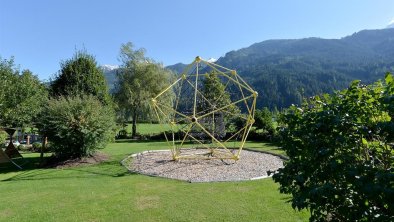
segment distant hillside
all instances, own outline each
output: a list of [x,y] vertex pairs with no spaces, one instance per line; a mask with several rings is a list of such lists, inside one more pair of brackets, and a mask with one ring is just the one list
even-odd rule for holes
[[117,71],[119,68],[118,66],[108,65],[103,65],[99,67],[103,70],[105,78],[106,78],[109,89],[111,92],[114,88],[115,84],[117,80]]
[[[386,72],[394,70],[394,28],[378,30],[364,30],[340,39],[329,39],[313,38],[278,40],[269,40],[254,44],[246,48],[229,52],[223,57],[219,59],[216,63],[235,70],[259,92],[258,107],[267,106],[271,108],[283,108],[293,104],[299,104],[303,98],[323,93],[330,93],[335,90],[345,88],[352,80],[357,79],[369,83],[383,77]],[[177,68],[186,66],[177,64]],[[170,66],[168,68],[179,71]]]
[[179,63],[172,65],[166,67],[166,68],[171,70],[175,72],[176,73],[181,73],[187,66],[187,64]]

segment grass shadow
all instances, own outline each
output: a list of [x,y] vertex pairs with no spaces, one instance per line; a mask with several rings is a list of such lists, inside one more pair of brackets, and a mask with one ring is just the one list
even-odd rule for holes
[[[39,168],[40,162],[41,161],[40,157],[24,157],[21,159],[16,159],[18,160],[13,159],[13,161],[17,164],[22,167],[22,169],[18,169],[16,166],[11,163],[6,163],[0,164],[0,173],[1,173],[22,172],[28,170],[33,170]],[[44,157],[43,161],[47,160],[48,157]]]
[[105,177],[121,177],[134,174],[136,173],[131,173],[125,168],[117,161],[107,161],[99,164],[84,166],[80,166],[60,169],[54,168],[37,168],[25,169],[21,171],[17,175],[1,180],[0,182],[12,181],[35,180],[45,180],[58,179],[81,178],[91,178],[92,176]]

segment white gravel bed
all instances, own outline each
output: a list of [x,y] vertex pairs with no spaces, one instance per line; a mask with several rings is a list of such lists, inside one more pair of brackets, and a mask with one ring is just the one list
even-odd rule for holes
[[[187,181],[190,182],[203,182],[226,181],[239,181],[259,179],[268,177],[267,171],[275,171],[282,167],[283,167],[283,161],[280,157],[265,153],[243,150],[239,161],[214,159],[210,160],[198,159],[183,159],[176,161],[172,161],[170,150],[162,150],[158,151],[151,151],[134,154],[122,161],[122,164],[129,169],[129,171],[152,176],[155,176]],[[193,152],[201,152],[201,150],[197,149]]]

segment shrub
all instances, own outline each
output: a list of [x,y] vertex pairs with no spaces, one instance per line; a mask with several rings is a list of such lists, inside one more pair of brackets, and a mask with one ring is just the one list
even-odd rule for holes
[[112,108],[104,105],[94,97],[90,96],[63,97],[49,100],[47,105],[44,109],[40,116],[38,127],[42,135],[46,135],[52,144],[51,148],[57,157],[64,159],[88,156],[94,153],[96,149],[104,148],[108,141],[113,138],[115,126],[115,116]]
[[121,129],[116,137],[118,139],[126,139],[127,137],[127,131],[124,129],[122,129],[122,131]]
[[264,107],[263,109],[259,110],[257,109],[255,113],[255,121],[254,125],[256,128],[266,132],[265,134],[268,134],[273,137],[276,132],[276,130],[274,126],[272,113],[267,109],[269,108]]
[[6,139],[9,137],[7,133],[4,131],[0,129],[0,148],[4,146]]
[[34,142],[32,145],[33,152],[34,150],[36,152],[41,150],[42,144],[39,142]]
[[281,130],[282,139],[282,147],[290,159],[285,163],[285,167],[281,169],[272,177],[275,181],[280,183],[280,192],[292,194],[292,207],[299,209],[309,208],[311,213],[310,221],[394,221],[394,174],[393,121],[394,113],[391,108],[394,104],[394,81],[391,75],[386,75],[386,83],[378,82],[369,86],[361,85],[358,81],[354,81],[348,89],[330,96],[315,97],[306,102],[300,107],[292,106],[283,117],[283,121],[288,125]]
[[17,146],[17,149],[21,151],[25,151],[26,150],[25,147],[26,149],[25,145],[20,144],[20,145]]

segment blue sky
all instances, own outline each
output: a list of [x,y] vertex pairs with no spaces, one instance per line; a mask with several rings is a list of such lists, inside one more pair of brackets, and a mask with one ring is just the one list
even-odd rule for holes
[[0,0],[0,55],[4,60],[14,56],[16,64],[20,64],[21,69],[29,68],[41,79],[47,79],[59,70],[61,61],[71,58],[76,50],[85,49],[96,57],[99,64],[119,65],[118,57],[120,45],[129,41],[133,42],[137,48],[144,47],[148,56],[166,65],[174,64],[178,62],[189,63],[198,55],[207,59],[211,57],[217,58],[229,51],[239,49],[267,39],[282,39],[310,37],[339,38],[364,29],[382,29],[394,20],[394,1],[390,0],[286,0],[228,0],[224,1],[204,0],[195,1],[183,0],[95,0],[33,0]]

